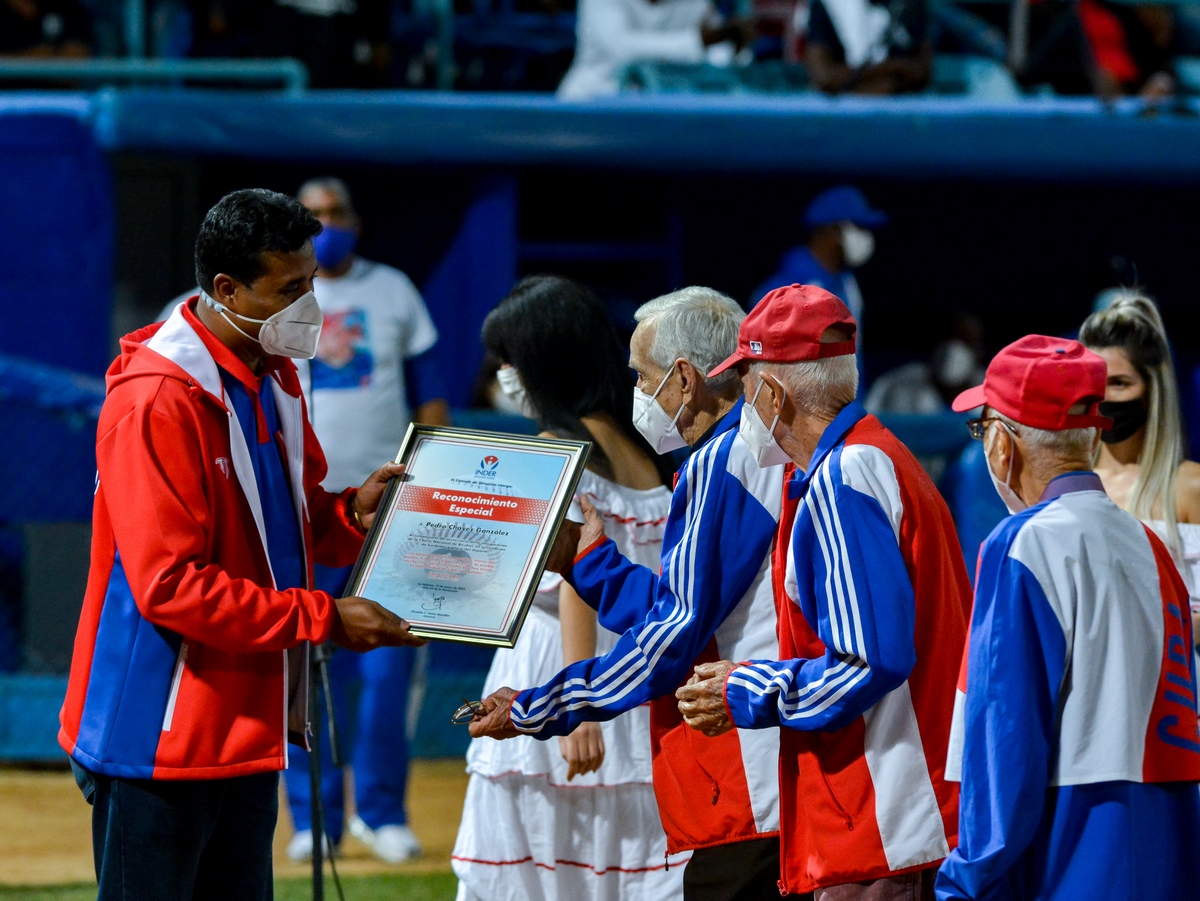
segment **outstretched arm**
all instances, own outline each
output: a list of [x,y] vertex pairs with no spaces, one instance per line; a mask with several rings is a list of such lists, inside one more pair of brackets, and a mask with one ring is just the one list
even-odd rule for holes
[[[774,515],[725,470],[727,442],[717,440],[690,459],[674,502],[683,504],[684,514],[667,528],[662,577],[656,580],[655,604],[648,617],[623,634],[610,654],[572,664],[543,686],[519,693],[511,702],[509,718],[515,730],[540,737],[570,733],[580,722],[610,719],[625,711],[671,691],[690,673],[694,659],[758,577],[764,578],[776,523]],[[471,734],[491,734],[485,729],[473,729]]]

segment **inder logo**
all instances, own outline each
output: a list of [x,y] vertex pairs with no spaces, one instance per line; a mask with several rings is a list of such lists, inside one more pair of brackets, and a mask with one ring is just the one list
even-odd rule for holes
[[475,477],[482,478],[495,478],[500,459],[496,456],[492,455],[487,455],[480,462],[480,468],[476,470]]

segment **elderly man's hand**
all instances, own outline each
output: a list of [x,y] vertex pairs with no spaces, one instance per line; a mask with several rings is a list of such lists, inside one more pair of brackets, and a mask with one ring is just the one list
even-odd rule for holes
[[735,728],[728,715],[724,698],[724,684],[729,673],[738,667],[732,661],[717,661],[696,666],[694,674],[685,685],[680,687],[676,692],[680,712],[688,726],[710,737],[715,737]]
[[369,528],[374,520],[377,509],[389,482],[393,478],[404,478],[405,468],[403,464],[387,463],[368,477],[356,494],[353,503],[352,511],[364,531]]
[[569,569],[579,554],[604,537],[603,521],[591,502],[587,497],[580,497],[580,503],[585,522],[581,524],[565,520],[557,536],[545,569],[551,572],[562,573]]
[[509,711],[512,700],[519,692],[507,686],[498,689],[482,701],[482,706],[468,726],[470,734],[473,738],[488,737],[499,740],[515,737],[521,733],[512,725]]
[[409,624],[394,613],[366,598],[352,596],[336,599],[336,614],[331,637],[335,644],[354,651],[363,652],[386,646],[422,646],[427,642],[411,634]]

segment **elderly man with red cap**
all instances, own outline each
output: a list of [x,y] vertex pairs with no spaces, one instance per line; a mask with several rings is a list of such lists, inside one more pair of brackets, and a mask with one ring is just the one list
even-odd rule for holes
[[1105,394],[1106,363],[1075,341],[1032,335],[1005,347],[990,364],[983,385],[960,394],[953,407],[960,412],[983,406],[981,417],[969,423],[973,436],[983,440],[993,482],[1012,514],[995,529],[981,548],[969,642],[960,675],[947,777],[961,780],[960,844],[942,866],[936,885],[938,899],[1194,899],[1200,897],[1196,860],[1200,860],[1200,754],[1188,595],[1167,549],[1154,532],[1111,502],[1092,466],[1101,429],[1112,426],[1096,409]]
[[854,401],[857,385],[853,318],[843,301],[817,287],[795,285],[770,292],[741,324],[737,351],[715,371],[737,366],[747,399],[740,430],[762,466],[789,460],[796,466],[784,503],[794,524],[780,528],[776,555],[787,560],[784,577],[777,585],[781,660],[702,664],[691,682],[677,691],[680,711],[691,726],[711,736],[732,729],[780,729],[781,892],[813,892],[816,901],[932,898],[935,869],[957,843],[958,791],[943,775],[953,709],[958,652],[965,639],[970,587],[949,511],[928,476],[901,442]]

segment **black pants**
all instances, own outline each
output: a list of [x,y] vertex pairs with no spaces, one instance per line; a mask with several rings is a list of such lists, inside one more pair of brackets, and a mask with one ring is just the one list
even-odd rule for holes
[[771,901],[780,898],[777,882],[780,876],[780,854],[778,837],[747,840],[695,851],[685,868],[683,884],[684,901]]
[[98,901],[273,901],[272,844],[278,812],[278,774],[273,772],[229,779],[198,781],[132,780],[82,773],[75,771],[86,797],[93,786],[93,843],[95,867],[99,884]]

